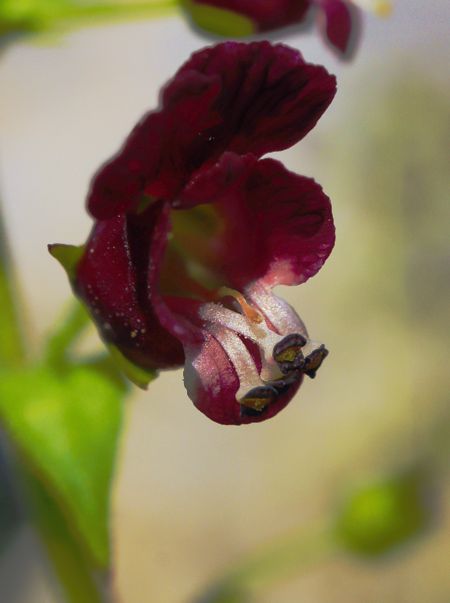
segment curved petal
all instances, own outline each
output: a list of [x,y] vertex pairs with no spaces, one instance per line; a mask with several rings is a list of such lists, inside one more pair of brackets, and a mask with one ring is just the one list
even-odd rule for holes
[[165,96],[178,87],[177,80],[183,74],[193,71],[218,80],[220,84],[220,92],[214,106],[221,116],[221,123],[210,132],[211,144],[216,156],[228,150],[241,154],[251,153],[260,156],[266,153],[285,149],[297,142],[309,132],[333,99],[336,89],[336,80],[323,67],[306,63],[299,52],[282,44],[271,45],[268,41],[248,43],[228,42],[204,49],[192,55],[191,59],[180,69],[166,91]]
[[117,156],[101,168],[93,181],[88,200],[89,211],[99,219],[106,219],[122,212],[136,209],[142,200],[142,195],[170,200],[176,205],[178,194],[198,169],[214,163],[222,153],[228,150],[241,154],[252,153],[259,156],[267,152],[285,149],[301,139],[314,125],[331,101],[335,93],[335,79],[323,67],[307,64],[298,52],[280,44],[273,46],[267,42],[256,42],[249,44],[227,42],[197,52],[177,73],[162,94],[162,109],[158,112],[147,115],[136,127]]
[[246,412],[236,398],[240,383],[235,371],[225,351],[218,341],[212,336],[208,335],[200,346],[186,346],[186,363],[184,373],[184,381],[189,396],[199,410],[208,417],[217,423],[238,425],[264,421],[278,414],[292,399],[300,386],[302,380],[301,376],[284,387],[277,396],[275,400],[261,412]]
[[170,199],[176,196],[195,169],[203,162],[209,151],[208,140],[201,134],[208,131],[220,121],[220,116],[211,107],[218,93],[218,83],[212,78],[207,78],[198,72],[181,75],[178,82],[179,88],[162,110],[146,114],[135,127],[116,156],[101,167],[91,184],[87,202],[90,213],[97,219],[107,219],[122,212],[136,209],[142,200],[143,196]]
[[323,15],[318,18],[325,37],[334,49],[343,54],[348,51],[351,38],[355,31],[358,19],[356,14],[353,15],[348,2],[341,0],[315,0],[323,12]]
[[138,228],[127,220],[125,216],[118,216],[109,220],[97,222],[88,240],[85,252],[77,267],[74,285],[75,291],[89,309],[103,339],[108,343],[117,346],[122,353],[134,363],[149,369],[160,368],[173,368],[183,364],[184,356],[181,344],[162,327],[146,296],[145,270],[142,274],[142,266],[148,263],[149,238],[154,234],[158,223],[157,218],[161,210],[161,204],[147,213]]
[[260,31],[266,31],[286,26],[301,21],[310,5],[310,0],[280,0],[273,2],[265,0],[193,0],[193,4],[212,6],[234,12],[249,18]]
[[186,191],[185,203],[189,203],[191,197],[205,201],[215,199],[214,206],[222,221],[222,229],[215,247],[216,270],[222,272],[228,285],[242,291],[257,280],[269,288],[279,284],[290,285],[300,284],[315,274],[323,264],[333,248],[335,234],[330,201],[316,181],[290,172],[280,162],[270,159],[259,160],[250,155],[243,157],[227,152],[213,168],[198,176]]

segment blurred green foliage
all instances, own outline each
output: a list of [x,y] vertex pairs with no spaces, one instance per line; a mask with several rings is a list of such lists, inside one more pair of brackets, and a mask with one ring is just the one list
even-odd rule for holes
[[[353,321],[368,322],[368,308],[373,308],[373,312],[390,314],[400,326],[405,327],[405,335],[425,343],[449,340],[449,332],[441,327],[449,318],[450,273],[448,227],[450,220],[450,205],[448,201],[448,142],[450,135],[450,92],[446,86],[417,74],[409,67],[389,76],[386,72],[386,90],[381,94],[375,90],[378,83],[366,81],[367,99],[376,99],[375,104],[357,103],[349,104],[348,128],[342,129],[322,155],[322,161],[328,160],[332,175],[335,214],[347,217],[344,226],[360,232],[361,246],[348,255],[348,277],[360,281],[357,295],[344,279],[340,305],[353,308]],[[437,363],[423,362],[422,366],[426,373],[432,368],[443,368],[437,353]],[[350,253],[342,236],[335,250]],[[433,384],[431,379],[423,379],[422,383],[427,387]],[[354,245],[356,236],[349,241]]]
[[27,463],[40,478],[61,506],[68,520],[73,523],[96,565],[107,566],[109,559],[109,499],[117,442],[121,421],[121,392],[107,379],[88,367],[75,367],[64,373],[56,373],[46,367],[8,372],[2,376],[0,387],[0,414],[2,422]]
[[18,314],[19,301],[15,285],[12,267],[9,261],[9,254],[7,238],[1,215],[0,216],[0,335],[0,371],[5,367],[21,365],[25,351],[23,345],[22,332],[23,325],[19,325]]
[[64,601],[71,603],[104,603],[111,600],[108,595],[109,585],[109,568],[99,568],[91,559],[82,543],[70,517],[56,498],[54,494],[30,465],[20,463],[20,475],[22,479],[23,493],[26,497],[29,518],[39,533],[44,544],[50,561],[64,593]]
[[89,323],[87,312],[77,303],[49,337],[38,360],[25,359],[21,335],[23,320],[18,311],[17,296],[11,281],[11,263],[5,245],[0,258],[0,326],[10,343],[0,348],[0,425],[5,434],[4,443],[8,451],[8,470],[16,473],[16,482],[0,492],[0,511],[11,516],[15,509],[11,504],[13,492],[20,492],[29,516],[39,532],[69,603],[99,603],[108,600],[107,577],[110,565],[110,498],[122,418],[123,397],[127,388],[107,357],[80,359],[73,355],[73,346]]
[[0,35],[37,32],[42,32],[106,21],[107,20],[156,17],[178,6],[178,0],[1,0],[0,7]]
[[430,524],[432,516],[429,498],[423,473],[417,472],[408,472],[408,473],[362,487],[349,495],[342,508],[336,524],[336,537],[343,547],[357,554],[368,556],[375,556],[389,553],[399,546],[404,544],[424,531]]
[[248,591],[238,585],[230,584],[217,584],[199,598],[195,599],[195,603],[250,603],[253,599]]
[[117,347],[109,344],[107,347],[110,357],[116,368],[118,370],[128,379],[133,383],[142,389],[147,389],[149,383],[155,379],[158,374],[156,370],[145,369],[133,363],[125,357]]

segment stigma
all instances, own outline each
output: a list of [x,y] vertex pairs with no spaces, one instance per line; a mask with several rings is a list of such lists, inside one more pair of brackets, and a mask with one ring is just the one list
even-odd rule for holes
[[241,416],[260,416],[282,396],[289,395],[289,391],[298,386],[305,375],[313,379],[328,353],[324,345],[311,340],[302,321],[292,307],[264,287],[253,287],[242,293],[225,287],[219,291],[217,300],[204,303],[198,311],[204,328],[219,343],[229,358],[239,381],[239,387],[236,393],[236,401],[240,404]]

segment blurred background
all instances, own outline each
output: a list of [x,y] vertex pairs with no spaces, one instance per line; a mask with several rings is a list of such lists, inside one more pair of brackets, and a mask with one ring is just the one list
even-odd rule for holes
[[[430,517],[426,529],[399,549],[377,558],[345,551],[327,556],[258,590],[254,600],[263,603],[380,603],[447,603],[450,599],[448,564],[450,548],[449,476],[448,329],[450,315],[448,146],[450,138],[448,35],[450,5],[440,0],[396,0],[391,18],[382,20],[365,13],[361,46],[352,64],[337,61],[314,32],[298,33],[293,29],[269,36],[301,49],[308,61],[321,63],[337,75],[339,88],[335,102],[306,139],[280,156],[288,167],[320,182],[333,201],[337,235],[336,249],[320,273],[305,285],[282,292],[303,318],[314,338],[325,342],[331,353],[314,382],[307,380],[290,406],[270,422],[237,428],[215,425],[194,409],[185,392],[180,371],[163,374],[144,392],[135,391],[128,403],[113,503],[114,589],[123,603],[188,603],[239,558],[317,523],[333,521],[346,494],[359,484],[410,472],[423,476]],[[36,347],[71,296],[63,270],[45,251],[48,242],[82,243],[91,225],[83,205],[90,178],[101,162],[112,154],[142,114],[157,103],[159,89],[193,51],[212,41],[189,28],[185,19],[176,14],[168,18],[84,29],[42,41],[20,40],[2,50],[0,64],[0,183],[11,243]],[[25,524],[0,552],[0,599],[6,603],[52,603],[56,601],[40,546]]]

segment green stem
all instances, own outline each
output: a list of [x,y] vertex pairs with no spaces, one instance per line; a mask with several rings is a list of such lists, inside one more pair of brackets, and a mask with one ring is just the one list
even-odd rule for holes
[[25,356],[25,346],[21,326],[17,288],[14,281],[11,259],[6,234],[6,229],[3,221],[1,204],[0,200],[0,335],[0,368],[11,367],[17,366],[23,363]]
[[155,18],[169,14],[179,8],[179,0],[161,0],[150,2],[141,2],[107,3],[75,4],[71,6],[65,7],[59,19],[71,25],[76,21],[80,24],[87,25],[99,21],[121,19],[119,20],[130,19]]
[[87,312],[82,304],[75,300],[70,307],[68,312],[60,324],[50,336],[47,341],[46,350],[44,358],[45,364],[58,368],[62,368],[68,363],[68,354],[71,348],[79,338],[82,333],[90,324],[90,320]]
[[331,529],[322,525],[309,526],[296,534],[287,536],[250,555],[229,571],[210,588],[207,593],[197,599],[197,603],[232,603],[245,600],[247,593],[268,586],[288,575],[305,571],[312,565],[321,561],[334,552],[335,548]]

